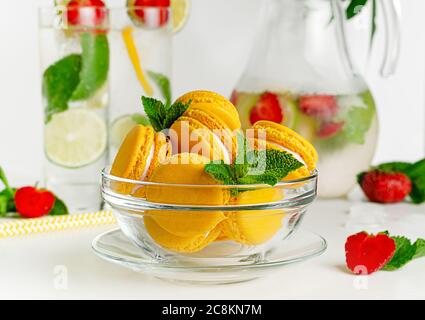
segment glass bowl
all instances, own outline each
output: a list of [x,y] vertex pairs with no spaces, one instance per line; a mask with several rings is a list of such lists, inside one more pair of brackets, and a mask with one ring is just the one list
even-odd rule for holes
[[317,196],[317,172],[313,172],[312,176],[299,180],[282,182],[273,187],[266,185],[193,185],[158,183],[129,180],[110,175],[110,169],[106,168],[102,173],[102,195],[104,200],[112,209],[123,234],[153,260],[187,263],[191,265],[215,265],[261,261],[276,248],[285,245],[285,240],[296,231],[308,207]]

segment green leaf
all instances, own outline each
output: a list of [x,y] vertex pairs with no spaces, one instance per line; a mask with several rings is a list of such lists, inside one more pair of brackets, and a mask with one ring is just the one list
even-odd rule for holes
[[358,15],[362,10],[365,5],[367,4],[368,0],[351,0],[351,1],[346,10],[346,15],[347,19],[351,19]]
[[167,129],[171,127],[171,126],[178,118],[184,114],[189,107],[191,102],[190,100],[188,103],[185,103],[177,102],[172,105],[167,109],[165,118],[163,122],[163,129]]
[[232,171],[233,169],[231,165],[226,164],[222,161],[218,161],[220,162],[211,162],[205,166],[204,171],[210,175],[217,181],[223,183],[221,184],[229,185],[233,185],[237,183],[238,182],[233,179],[233,175]]
[[53,207],[49,213],[50,216],[54,216],[67,215],[69,214],[68,208],[62,200],[55,196],[55,202]]
[[78,85],[80,80],[81,60],[81,56],[77,54],[71,54],[58,61],[46,69],[43,75],[42,88],[43,95],[46,100],[45,115],[45,122],[50,121],[52,116],[56,113],[62,112],[68,109],[68,103],[75,89]]
[[14,197],[16,190],[17,189],[12,188],[8,189],[5,189],[0,192],[0,217],[3,217],[7,215],[7,213],[13,212],[16,211],[16,205],[15,207]]
[[403,162],[391,162],[387,163],[384,163],[377,166],[376,169],[380,170],[381,171],[390,173],[394,172],[398,172],[405,173],[410,169],[412,165],[411,163]]
[[167,106],[171,105],[171,86],[169,78],[164,75],[163,74],[150,71],[148,71],[148,74],[150,78],[154,81],[160,90],[163,97],[164,97],[165,101],[165,105]]
[[374,104],[372,96],[368,93],[363,95],[363,99],[367,107],[354,106],[350,108],[346,116],[347,120],[345,124],[343,133],[346,141],[358,144],[364,144],[366,134],[369,130],[372,124],[373,119],[375,115],[375,111]]
[[164,104],[160,101],[153,98],[143,96],[142,98],[142,102],[144,107],[144,110],[148,117],[151,124],[155,131],[159,131],[163,130],[163,114],[165,114],[165,108]]
[[161,131],[165,129],[169,129],[174,122],[187,110],[190,105],[191,101],[185,104],[177,102],[167,107],[160,101],[156,99],[148,97],[142,96],[142,103],[144,107],[144,110],[148,117],[150,122],[153,127],[155,131]]
[[298,161],[289,153],[276,150],[269,150],[265,151],[248,151],[245,158],[247,170],[242,171],[240,167],[235,166],[234,164],[230,165],[226,164],[222,161],[218,162],[212,162],[206,165],[205,171],[218,181],[228,185],[241,184],[265,184],[274,186],[291,172],[303,166],[303,164]]
[[423,239],[417,239],[415,243],[414,244],[416,251],[414,257],[414,259],[416,259],[420,258],[425,257],[425,240]]
[[410,240],[405,237],[392,237],[396,244],[396,250],[394,255],[390,262],[384,266],[383,270],[387,271],[391,271],[398,270],[409,262],[413,259],[416,253],[416,246],[412,244]]
[[81,34],[80,39],[82,50],[82,65],[80,75],[80,81],[77,87],[71,97],[71,101],[85,100],[93,96],[96,92],[99,89],[106,83],[109,69],[109,46],[107,36],[104,34],[98,34],[86,32]]
[[411,177],[412,185],[412,190],[410,194],[410,197],[413,203],[417,204],[421,204],[425,202],[425,176],[419,176],[417,177]]

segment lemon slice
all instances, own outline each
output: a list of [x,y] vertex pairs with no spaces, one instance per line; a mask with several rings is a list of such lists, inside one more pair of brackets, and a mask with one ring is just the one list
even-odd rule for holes
[[107,130],[105,122],[93,111],[82,109],[71,109],[54,115],[51,120],[45,127],[45,152],[48,159],[54,163],[63,167],[74,168],[85,166],[94,162],[105,152],[107,144]]
[[173,32],[176,33],[182,29],[186,22],[189,16],[190,8],[190,0],[171,0],[171,6],[173,21]]

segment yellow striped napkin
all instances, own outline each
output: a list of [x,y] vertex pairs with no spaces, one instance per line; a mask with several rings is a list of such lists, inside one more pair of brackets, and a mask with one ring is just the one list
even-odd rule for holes
[[63,216],[56,216],[33,219],[18,219],[2,223],[0,223],[0,239],[3,238],[22,236],[33,234],[43,233],[73,229],[105,225],[111,225],[117,223],[111,211],[100,211],[96,212],[81,214],[74,214]]

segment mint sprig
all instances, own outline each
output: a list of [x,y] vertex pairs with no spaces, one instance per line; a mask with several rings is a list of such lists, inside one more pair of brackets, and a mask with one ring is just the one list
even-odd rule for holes
[[189,108],[191,101],[185,103],[177,102],[171,105],[167,105],[160,101],[156,99],[144,96],[143,95],[142,101],[145,112],[147,115],[154,130],[158,132],[165,129],[169,129],[174,122]]
[[393,257],[381,270],[388,271],[394,271],[400,269],[413,260],[420,258],[425,256],[425,240],[419,239],[413,244],[408,238],[401,236],[390,236],[394,241],[396,245],[396,250]]
[[268,184],[266,185],[274,186],[289,174],[289,173],[302,167],[304,165],[297,160],[290,154],[286,152],[275,150],[267,150],[263,151],[249,150],[244,157],[244,163],[232,164],[227,164],[222,161],[213,161],[206,165],[204,170],[217,181],[227,185]]

